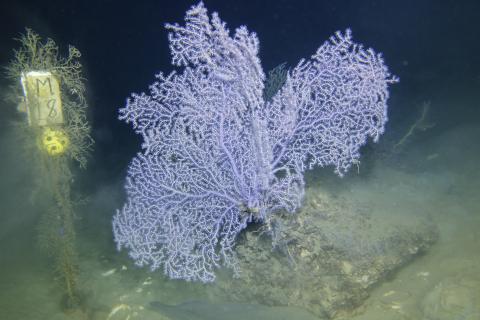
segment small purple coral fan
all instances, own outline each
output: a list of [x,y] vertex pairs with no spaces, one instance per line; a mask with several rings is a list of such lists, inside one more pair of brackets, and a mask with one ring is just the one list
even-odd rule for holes
[[125,247],[138,266],[148,265],[154,270],[161,267],[170,278],[209,282],[215,279],[214,269],[223,264],[237,271],[234,249],[236,237],[252,220],[267,223],[278,210],[293,212],[300,206],[304,191],[304,171],[315,166],[333,165],[337,174],[342,176],[359,157],[359,148],[371,137],[376,141],[383,132],[387,117],[388,84],[398,81],[387,70],[381,55],[352,42],[350,30],[338,32],[320,47],[310,60],[302,60],[288,73],[286,81],[270,101],[265,101],[263,94],[265,78],[258,56],[259,42],[255,33],[250,33],[245,26],[238,28],[232,36],[216,12],[209,15],[202,2],[187,11],[185,19],[187,25],[167,24],[173,65],[182,67],[181,72],[157,75],[158,81],[151,86],[149,94],[133,94],[126,107],[120,110],[120,119],[132,124],[136,132],[143,136],[142,152],[137,154],[130,165],[126,182],[127,204],[113,217],[113,230],[118,249]]

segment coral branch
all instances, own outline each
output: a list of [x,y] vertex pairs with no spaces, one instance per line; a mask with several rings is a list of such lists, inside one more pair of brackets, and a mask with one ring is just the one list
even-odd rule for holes
[[183,68],[181,73],[159,74],[149,93],[135,94],[120,111],[120,119],[133,124],[134,129],[143,136],[143,152],[137,155],[130,166],[126,185],[128,202],[115,216],[113,222],[115,238],[119,249],[126,247],[138,265],[149,265],[153,270],[161,267],[169,277],[207,282],[215,279],[214,268],[225,265],[236,270],[235,239],[251,220],[268,223],[273,214],[280,210],[292,213],[299,207],[304,193],[304,171],[315,166],[333,165],[338,175],[343,175],[359,157],[359,149],[370,136],[376,141],[383,132],[387,116],[388,84],[397,80],[389,74],[381,56],[352,42],[350,31],[339,32],[320,47],[310,60],[303,60],[289,72],[283,85],[268,102],[264,97],[265,76],[258,57],[258,38],[244,27],[237,28],[233,37],[215,12],[209,19],[205,6],[201,3],[188,10],[185,19],[187,25],[167,24],[173,64]]

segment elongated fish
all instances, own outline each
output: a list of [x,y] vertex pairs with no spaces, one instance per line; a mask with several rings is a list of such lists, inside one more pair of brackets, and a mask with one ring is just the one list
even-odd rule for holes
[[191,301],[182,303],[178,305],[167,305],[157,301],[150,302],[150,308],[158,312],[172,320],[293,320],[320,320],[307,311],[296,307],[272,307],[255,304],[233,303],[211,303],[203,301]]

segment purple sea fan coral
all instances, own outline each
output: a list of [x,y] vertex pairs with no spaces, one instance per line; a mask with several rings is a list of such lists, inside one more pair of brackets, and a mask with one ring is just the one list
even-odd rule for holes
[[232,35],[215,12],[209,17],[202,2],[186,12],[186,25],[167,24],[173,64],[182,68],[180,73],[159,74],[149,93],[135,94],[120,111],[120,119],[132,124],[136,132],[143,136],[143,151],[134,158],[129,168],[126,185],[128,199],[122,210],[118,211],[113,220],[114,237],[119,249],[125,247],[138,265],[149,265],[152,270],[162,267],[168,277],[188,280],[213,281],[215,268],[224,265],[237,271],[234,247],[236,237],[252,220],[267,223],[278,210],[293,212],[300,206],[304,191],[303,171],[316,165],[323,166],[332,165],[341,176],[359,159],[359,149],[370,135],[375,141],[383,131],[387,116],[388,84],[397,80],[389,74],[381,56],[352,42],[350,31],[338,32],[319,48],[310,60],[303,60],[289,72],[284,85],[270,101],[264,101],[263,94],[265,76],[258,57],[259,42],[256,35],[242,26]]

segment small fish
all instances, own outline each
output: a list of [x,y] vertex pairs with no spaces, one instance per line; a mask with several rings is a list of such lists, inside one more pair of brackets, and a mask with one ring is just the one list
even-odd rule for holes
[[107,277],[112,275],[116,272],[116,268],[114,268],[109,270],[105,272],[104,271],[101,275],[104,277]]
[[[112,319],[113,316],[120,311],[124,310],[126,311],[130,311],[131,307],[125,304],[120,304],[115,306],[114,306],[109,314],[107,318],[107,320]],[[128,320],[130,317],[130,315],[128,315],[127,318]]]

